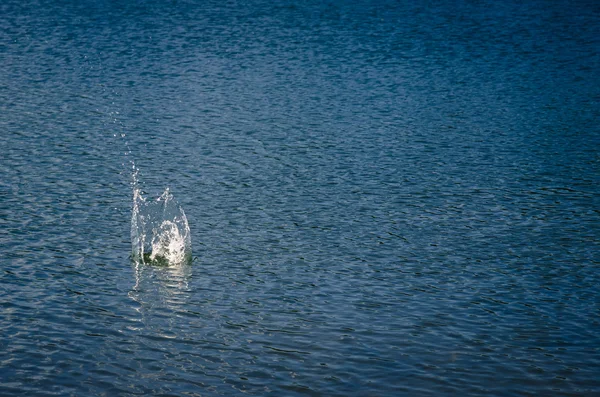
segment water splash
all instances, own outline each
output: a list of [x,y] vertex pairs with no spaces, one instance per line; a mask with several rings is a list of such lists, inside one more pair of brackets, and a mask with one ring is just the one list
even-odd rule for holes
[[185,213],[175,200],[167,187],[162,195],[154,200],[147,200],[138,186],[138,172],[134,166],[133,181],[133,205],[131,225],[132,257],[136,263],[141,263],[165,266],[182,265],[192,261],[190,228]]

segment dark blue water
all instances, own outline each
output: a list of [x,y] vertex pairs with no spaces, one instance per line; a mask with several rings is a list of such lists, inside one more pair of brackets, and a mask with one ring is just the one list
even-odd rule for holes
[[[0,13],[0,396],[226,395],[313,396],[483,395],[600,395],[600,105],[600,8],[595,1],[452,1],[408,2],[386,1],[26,1],[3,0]],[[131,260],[132,161],[140,170],[139,179],[149,196],[157,196],[168,186],[186,212],[192,233],[193,265],[174,267],[136,266]]]

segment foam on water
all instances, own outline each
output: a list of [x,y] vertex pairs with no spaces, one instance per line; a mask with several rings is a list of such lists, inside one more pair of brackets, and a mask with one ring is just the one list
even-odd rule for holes
[[137,180],[138,172],[134,169],[133,196],[133,204],[131,226],[132,256],[136,262],[160,265],[181,265],[191,261],[191,239],[189,225],[185,213],[173,197],[168,188],[156,200],[147,200],[138,186]]

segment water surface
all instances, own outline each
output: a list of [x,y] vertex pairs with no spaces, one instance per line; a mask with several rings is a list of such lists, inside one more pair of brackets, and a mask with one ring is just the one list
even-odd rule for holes
[[[329,395],[591,395],[600,393],[599,190],[600,8],[589,1],[436,1],[415,5],[392,1],[270,2],[172,1],[22,2],[7,0],[0,5],[0,395]],[[168,186],[188,216],[194,258],[190,267],[139,266],[131,262],[132,161],[141,169],[141,187],[149,197],[158,197]]]

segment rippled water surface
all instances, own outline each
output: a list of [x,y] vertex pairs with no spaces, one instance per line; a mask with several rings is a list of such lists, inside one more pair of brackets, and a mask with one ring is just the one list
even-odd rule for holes
[[[600,395],[600,196],[600,83],[600,9],[594,1],[290,1],[2,1],[0,13],[0,396],[227,395],[312,396],[485,395]],[[157,197],[168,187],[188,216],[194,260],[190,265],[168,267],[137,264],[131,261],[132,163],[138,167],[145,197]]]

